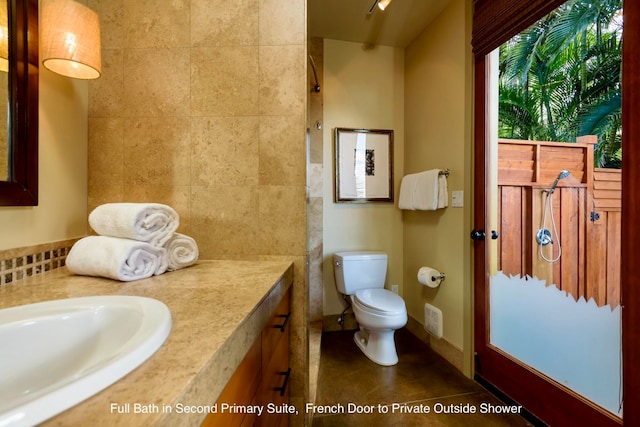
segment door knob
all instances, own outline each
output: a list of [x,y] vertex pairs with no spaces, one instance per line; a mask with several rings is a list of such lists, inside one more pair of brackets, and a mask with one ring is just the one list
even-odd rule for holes
[[475,229],[471,231],[471,235],[470,236],[472,240],[485,240],[486,235],[484,230],[475,230]]

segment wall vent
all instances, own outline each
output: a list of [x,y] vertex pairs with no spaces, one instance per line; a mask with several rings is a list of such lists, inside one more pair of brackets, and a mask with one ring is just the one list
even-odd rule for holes
[[439,339],[442,338],[443,332],[442,311],[431,304],[425,303],[424,310],[425,322],[424,320],[425,329],[428,333],[435,337]]

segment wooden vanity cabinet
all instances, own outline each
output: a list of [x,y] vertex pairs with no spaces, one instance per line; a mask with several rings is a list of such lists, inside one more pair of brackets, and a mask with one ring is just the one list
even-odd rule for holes
[[[220,395],[216,403],[219,412],[207,415],[201,426],[205,427],[268,426],[288,426],[288,413],[283,413],[282,406],[288,403],[290,370],[289,365],[290,289],[285,294],[259,336],[247,353]],[[261,417],[254,413],[234,413],[230,410],[222,411],[223,404],[263,408]]]
[[288,426],[288,413],[283,413],[282,406],[289,402],[289,379],[291,371],[289,365],[289,352],[290,306],[289,291],[280,303],[271,319],[270,324],[262,331],[262,377],[261,392],[265,413],[261,416],[259,426]]

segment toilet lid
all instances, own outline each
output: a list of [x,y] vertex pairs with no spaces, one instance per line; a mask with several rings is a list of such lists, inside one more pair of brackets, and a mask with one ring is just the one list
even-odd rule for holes
[[367,307],[389,313],[405,312],[406,308],[404,301],[400,296],[386,289],[364,289],[356,291],[355,297],[359,303]]

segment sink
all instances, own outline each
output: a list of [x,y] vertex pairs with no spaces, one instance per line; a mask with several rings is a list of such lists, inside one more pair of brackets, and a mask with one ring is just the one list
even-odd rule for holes
[[170,312],[166,305],[155,299],[132,296],[94,296],[50,301],[3,309],[0,312],[0,427],[29,426],[39,423],[69,408],[109,386],[140,365],[158,350],[170,333],[172,323]]

